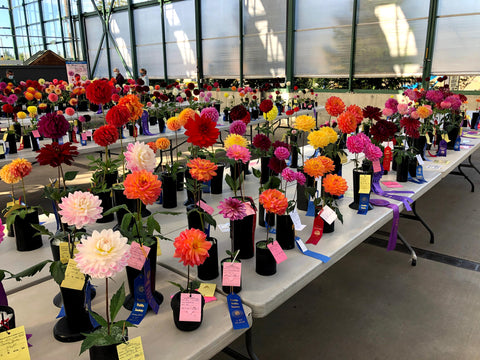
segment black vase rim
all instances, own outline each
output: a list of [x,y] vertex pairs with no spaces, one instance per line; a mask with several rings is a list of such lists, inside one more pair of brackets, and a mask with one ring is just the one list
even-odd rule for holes
[[[227,257],[229,258],[225,258],[220,261],[221,263],[226,262],[233,262],[231,258]],[[241,263],[241,259],[237,258],[236,260],[235,258],[235,263]]]

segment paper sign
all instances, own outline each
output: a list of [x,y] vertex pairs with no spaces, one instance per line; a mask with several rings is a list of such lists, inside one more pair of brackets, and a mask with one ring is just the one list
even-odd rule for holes
[[139,336],[125,343],[117,345],[117,352],[119,360],[140,360],[145,359],[141,337]]
[[202,298],[202,294],[186,293],[181,293],[180,304],[180,312],[179,319],[180,321],[195,322],[200,322],[201,320]]
[[202,200],[201,199],[198,203],[197,201],[197,206],[201,206],[199,207],[204,210],[207,214],[212,215],[214,211],[213,207],[212,207],[207,204]]
[[59,247],[60,256],[60,260],[62,264],[67,264],[70,258],[69,246],[68,242],[60,242]]
[[422,155],[417,154],[419,155],[416,155],[416,158],[418,162],[418,164],[423,166],[424,165],[424,161],[421,156]]
[[131,246],[130,247],[130,253],[131,255],[128,261],[128,266],[129,266],[138,270],[142,269],[146,259],[150,250],[150,248],[146,246],[140,246],[140,244],[136,242],[132,242]]
[[390,188],[400,188],[404,186],[398,183],[399,182],[389,181],[383,181],[382,183],[386,186]]
[[87,135],[84,131],[84,133],[81,133],[81,139],[85,141],[87,140]]
[[330,226],[337,218],[337,215],[329,206],[325,205],[320,215],[324,221],[325,220]]
[[296,209],[294,211],[289,214],[291,218],[294,225],[296,231],[301,231],[307,226],[302,224],[298,213]]
[[305,253],[305,252],[309,250],[308,249],[301,239],[300,238],[296,238],[296,241],[302,252]]
[[162,255],[160,244],[159,238],[157,238],[157,257]]
[[241,282],[241,263],[237,263],[225,262],[223,264],[223,272],[222,285],[225,286],[233,286],[237,287],[240,286]]
[[8,134],[9,133],[5,132],[3,137],[3,141],[7,141],[8,135]]
[[62,282],[61,287],[68,288],[76,290],[82,290],[84,286],[85,280],[85,275],[78,269],[76,261],[73,259],[69,259],[67,267],[65,273],[65,277]]
[[409,149],[408,142],[405,140],[403,140],[403,144],[406,151],[407,150]]
[[250,203],[245,203],[246,211],[246,216],[250,215],[254,215],[255,214],[255,210],[253,208]]
[[217,225],[221,232],[226,232],[224,233],[230,232],[230,223],[227,223],[223,224],[219,224]]
[[205,297],[214,297],[216,286],[216,284],[212,283],[201,283],[198,289],[198,293],[199,292]]
[[360,177],[360,181],[359,194],[369,194],[371,189],[371,175],[365,175],[361,174]]
[[4,145],[3,143],[0,143],[0,155],[1,155],[5,154],[5,150]]
[[287,259],[287,257],[285,253],[277,241],[275,241],[272,243],[267,244],[267,246],[275,259],[276,263],[279,264]]
[[24,326],[20,326],[5,332],[0,333],[0,352],[2,360],[30,360],[30,357],[26,335]]
[[373,170],[375,174],[376,173],[381,172],[381,168],[379,160],[376,160],[372,162],[373,166]]

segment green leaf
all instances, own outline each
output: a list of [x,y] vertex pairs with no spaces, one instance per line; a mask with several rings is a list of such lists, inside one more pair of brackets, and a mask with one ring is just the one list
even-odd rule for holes
[[107,322],[102,316],[95,312],[91,311],[90,312],[90,313],[94,319],[98,322],[99,325],[103,327],[107,327],[108,326]]
[[80,354],[78,355],[80,355],[87,350],[96,345],[97,345],[98,339],[93,333],[91,334],[83,334],[86,336],[81,345]]
[[65,180],[67,181],[71,181],[75,179],[79,171],[67,171],[69,172],[65,172],[64,177]]
[[183,291],[185,290],[180,284],[170,281],[168,282],[175,286],[176,286],[181,290],[179,291]]
[[121,229],[124,230],[128,231],[130,224],[133,218],[133,215],[130,213],[128,213],[123,216],[123,217],[121,225]]
[[147,219],[147,230],[149,235],[153,235],[153,233],[155,230],[160,233],[160,226],[157,220],[155,220],[153,216],[149,216]]
[[210,214],[206,213],[204,214],[204,218],[206,222],[207,223],[211,225],[216,229],[216,221]]
[[110,208],[109,210],[105,211],[103,215],[106,216],[110,214],[114,213],[121,209],[122,209],[130,213],[131,213],[130,209],[124,204]]
[[52,237],[55,235],[50,231],[45,227],[45,226],[37,224],[31,224],[31,228],[32,227],[38,231],[38,233],[34,235],[40,234],[41,235],[46,235],[50,237]]
[[50,272],[55,282],[59,285],[61,284],[64,279],[66,266],[59,261],[54,261],[50,266]]
[[41,271],[45,266],[48,263],[52,262],[52,260],[45,260],[37,264],[18,273],[13,276],[18,281],[19,281],[24,277],[30,277]]
[[125,291],[124,284],[123,282],[121,286],[113,296],[110,303],[110,317],[112,322],[114,321],[125,300]]
[[257,178],[260,178],[261,176],[261,171],[255,168],[252,168],[254,176]]
[[227,184],[233,191],[235,191],[237,190],[236,183],[233,179],[228,173],[225,177],[225,180]]

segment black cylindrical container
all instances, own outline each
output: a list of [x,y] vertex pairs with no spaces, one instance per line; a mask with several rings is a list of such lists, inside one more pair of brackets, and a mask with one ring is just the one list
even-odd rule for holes
[[[353,171],[354,197],[354,202],[348,205],[351,209],[358,210],[359,207],[360,197],[359,191],[360,187],[360,175],[370,175],[370,184],[369,189],[371,189],[371,186],[373,178],[373,170],[371,169],[367,170],[359,169],[354,169]],[[373,208],[370,204],[369,209]]]
[[171,174],[165,173],[161,173],[162,183],[162,204],[163,208],[167,208],[168,209],[177,207],[177,198],[176,185],[176,181]]
[[269,162],[271,157],[266,156],[262,156],[264,157],[261,157],[261,174],[260,183],[263,184],[267,183],[270,177],[273,173],[268,166]]
[[216,173],[217,175],[212,178],[211,183],[211,188],[210,190],[212,194],[222,194],[223,190],[223,177],[225,165],[223,164],[218,164],[218,169],[217,167]]
[[280,246],[285,250],[293,249],[295,246],[295,228],[291,218],[289,214],[285,215],[276,215],[276,239]]
[[213,280],[219,276],[218,255],[218,248],[217,239],[208,236],[207,241],[211,242],[212,246],[208,251],[209,255],[206,259],[203,264],[199,265],[197,268],[197,275],[199,279],[204,280]]
[[15,154],[17,153],[16,134],[12,133],[10,133],[7,135],[7,139],[9,150],[9,154]]
[[408,180],[409,164],[409,160],[407,156],[403,156],[401,163],[397,163],[396,176],[396,181],[399,182],[407,182]]
[[245,216],[242,220],[230,220],[230,235],[232,243],[231,247],[234,251],[241,250],[238,258],[243,259],[248,259],[254,257],[255,226],[256,216],[256,207],[253,199],[249,197],[244,198],[249,202],[251,207],[255,210],[255,214]]
[[30,137],[32,146],[32,151],[37,151],[39,150],[39,146],[38,139],[34,137],[33,133],[30,133]]
[[308,187],[314,187],[315,185],[315,178],[312,177],[304,173],[304,174],[306,178],[306,183],[303,185],[299,185],[297,181],[297,208],[300,210],[307,211],[308,207],[308,197],[305,193],[305,188]]
[[[199,212],[205,215],[205,211],[197,205],[192,204],[187,206],[186,211],[187,209],[187,218],[188,228],[190,229],[195,228],[193,229],[198,229],[205,232],[205,231],[208,226],[208,225],[205,220],[205,216],[200,216]],[[203,230],[202,227],[202,221],[203,223]],[[196,209],[196,211],[192,211],[192,210]]]
[[22,137],[23,141],[24,149],[28,149],[32,148],[31,139],[30,141],[30,136],[28,135],[23,135]]
[[275,226],[275,214],[266,212],[268,213],[265,214],[265,210],[262,204],[259,203],[258,222],[259,226],[264,227],[266,222],[270,228],[271,227]]
[[270,276],[275,274],[277,265],[275,259],[270,251],[267,246],[267,241],[259,241],[256,245],[256,265],[255,270],[257,274],[265,276]]
[[14,222],[13,222],[16,241],[16,247],[18,251],[30,251],[35,250],[43,246],[41,235],[34,235],[39,232],[30,225],[34,224],[38,225],[39,223],[38,211],[34,209],[34,211],[26,214],[24,220],[20,216],[16,216]]
[[[175,325],[179,330],[184,331],[191,331],[195,330],[201,326],[203,319],[203,311],[205,303],[205,300],[202,295],[201,318],[200,322],[181,321],[179,320],[180,314],[180,308],[181,292],[177,292],[171,300],[171,307],[173,311],[173,316]],[[191,291],[192,294],[200,294],[199,292],[195,291]]]

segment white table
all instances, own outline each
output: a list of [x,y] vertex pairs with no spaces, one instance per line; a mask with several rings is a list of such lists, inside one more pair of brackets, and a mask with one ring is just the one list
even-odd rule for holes
[[[164,297],[164,302],[160,305],[158,314],[149,312],[138,327],[129,329],[129,339],[141,336],[146,359],[209,359],[219,352],[244,333],[247,329],[233,330],[225,297],[216,292],[217,301],[206,303],[204,309],[203,322],[197,330],[190,332],[182,332],[175,327],[170,303],[170,296],[175,294],[179,290],[167,281],[172,281],[182,284],[186,284],[186,279],[157,265],[156,288]],[[59,289],[58,285],[52,280],[31,287],[9,297],[9,305],[14,308],[17,326],[25,325],[26,332],[33,335],[29,342],[33,345],[30,349],[31,359],[89,359],[88,351],[79,356],[81,342],[71,343],[62,343],[55,340],[53,336],[53,330],[59,310],[52,303],[53,294],[57,293]],[[93,285],[97,285],[97,296],[92,302],[93,310],[104,316],[105,310],[105,303],[104,280],[96,280]],[[117,275],[118,281],[109,281],[110,298],[125,279],[125,271]],[[124,319],[128,316],[129,312],[122,307],[116,319]],[[252,322],[251,309],[247,306],[243,306],[250,326]]]

